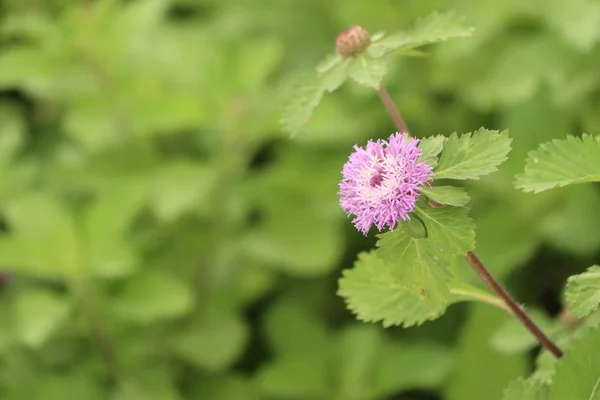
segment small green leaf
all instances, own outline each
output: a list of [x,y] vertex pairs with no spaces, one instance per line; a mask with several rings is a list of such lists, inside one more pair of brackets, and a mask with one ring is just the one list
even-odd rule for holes
[[550,391],[551,399],[594,400],[600,400],[600,331],[596,329],[590,332],[576,342],[566,350],[564,356],[557,364]]
[[198,367],[212,372],[225,370],[239,357],[246,343],[248,335],[247,327],[241,319],[235,315],[222,313],[212,313],[200,321],[196,321],[186,328],[180,330],[178,335],[173,338],[172,345],[176,353],[183,359]]
[[581,318],[585,317],[597,310],[600,304],[600,266],[594,265],[589,268],[582,274],[571,276],[567,281],[566,293],[565,294],[569,311]]
[[385,37],[374,43],[369,47],[368,52],[372,57],[381,57],[393,51],[401,49],[411,49],[416,47],[443,41],[453,38],[470,36],[473,32],[473,28],[465,25],[464,17],[458,15],[454,13],[440,13],[436,12],[418,20],[413,27],[406,31],[402,31]]
[[447,206],[438,208],[417,208],[416,212],[423,220],[427,228],[428,234],[428,239],[433,247],[442,251],[447,256],[462,255],[475,248],[475,226],[472,220],[468,215],[468,208],[462,207],[451,207]]
[[566,185],[600,181],[600,136],[592,136],[584,133],[581,137],[568,136],[565,140],[555,140],[540,145],[538,149],[529,153],[524,172],[516,177],[515,186],[527,192],[533,192],[537,193],[557,187],[562,187]]
[[338,88],[347,78],[348,59],[333,66],[320,74],[316,74],[312,72],[299,74],[293,79],[291,87],[283,106],[281,121],[282,128],[293,137],[297,135],[300,131],[309,121],[314,109],[319,103],[326,92],[332,92]]
[[390,265],[377,257],[375,251],[367,253],[360,253],[354,267],[343,271],[343,276],[340,280],[338,294],[343,297],[349,309],[357,315],[358,319],[367,322],[382,322],[384,327],[399,325],[406,327],[423,324],[423,322],[437,318],[445,311],[446,307],[444,299],[440,297],[437,309],[432,308],[432,303],[425,303],[420,296],[407,288]]
[[542,386],[535,381],[530,379],[526,380],[522,378],[517,379],[512,381],[504,391],[502,400],[544,400],[549,399],[546,386]]
[[441,251],[432,245],[431,239],[416,239],[412,238],[399,228],[379,235],[378,248],[377,253],[381,260],[390,266],[392,275],[398,278],[406,288],[412,292],[434,313],[445,308],[448,304],[449,294],[447,283],[449,273],[446,267],[446,262]]
[[50,291],[40,289],[36,290],[33,289],[20,292],[13,305],[13,320],[16,336],[22,344],[34,349],[38,349],[52,337],[66,320],[72,307],[65,297]]
[[463,188],[451,186],[436,186],[434,187],[424,187],[420,190],[424,194],[431,200],[440,204],[444,204],[458,207],[466,205],[470,200],[469,196]]
[[182,316],[191,311],[193,304],[193,297],[189,284],[176,278],[171,274],[161,271],[145,271],[140,275],[127,281],[121,293],[117,294],[114,306],[115,313],[128,321],[143,324],[147,324],[159,321],[163,319],[171,319]]
[[510,150],[510,146],[512,139],[508,138],[506,131],[492,131],[482,128],[472,134],[469,133],[459,136],[455,133],[450,136],[445,143],[438,165],[435,171],[434,179],[456,179],[460,180],[469,179],[477,179],[481,176],[488,174],[497,170],[497,166],[507,159],[507,155]]
[[349,77],[358,83],[369,87],[378,90],[387,71],[387,62],[384,58],[375,59],[366,57],[363,55],[360,56],[351,60],[348,67],[348,73]]
[[318,74],[322,74],[325,73],[343,61],[343,59],[341,55],[337,53],[334,53],[329,55],[324,59],[317,65],[316,70]]
[[439,153],[442,151],[444,144],[446,140],[446,137],[442,135],[438,135],[420,139],[419,147],[421,150],[420,162],[421,160],[433,168],[437,167]]

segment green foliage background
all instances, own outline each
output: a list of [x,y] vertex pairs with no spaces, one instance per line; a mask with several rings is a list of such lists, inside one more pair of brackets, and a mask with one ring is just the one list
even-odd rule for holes
[[[533,342],[512,323],[509,315],[486,305],[454,304],[440,320],[405,329],[358,323],[336,294],[342,269],[352,266],[358,252],[374,247],[374,238],[359,235],[336,203],[340,170],[355,143],[389,135],[394,127],[373,91],[350,83],[324,99],[303,134],[292,140],[280,131],[279,114],[288,74],[313,65],[332,50],[336,33],[356,23],[372,31],[397,31],[431,11],[455,10],[476,28],[473,36],[428,48],[428,56],[397,58],[385,82],[416,137],[488,129],[509,130],[513,149],[499,171],[466,185],[471,197],[471,213],[477,225],[477,252],[490,269],[543,323],[557,325],[566,277],[583,271],[600,259],[600,193],[595,185],[575,185],[534,195],[514,188],[514,175],[523,171],[526,155],[541,143],[570,134],[600,134],[600,4],[590,0],[483,1],[199,0],[5,0],[1,6],[0,57],[0,264],[6,275],[0,294],[0,399],[207,399],[214,400],[303,399],[365,400],[374,399],[500,399],[508,382],[533,370]],[[455,266],[468,280],[480,284],[466,265]]]

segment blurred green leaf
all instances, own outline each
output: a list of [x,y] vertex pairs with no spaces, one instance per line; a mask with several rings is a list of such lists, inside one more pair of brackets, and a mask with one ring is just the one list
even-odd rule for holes
[[211,376],[199,381],[192,392],[194,397],[199,399],[226,400],[234,399],[239,400],[258,400],[261,398],[256,384],[254,381],[240,375],[229,374],[222,376]]
[[600,181],[600,138],[585,134],[580,137],[569,136],[564,140],[555,140],[540,145],[538,150],[530,152],[524,172],[516,177],[515,186],[527,192],[538,193],[545,190],[572,184]]
[[293,76],[291,86],[287,95],[288,100],[284,103],[281,120],[281,124],[284,131],[295,137],[299,132],[309,121],[314,109],[319,103],[326,92],[333,92],[345,81],[348,75],[348,60],[335,65],[321,74],[307,72]]
[[157,322],[163,319],[171,319],[183,316],[192,311],[194,301],[191,289],[188,283],[177,278],[167,272],[155,271],[144,271],[143,273],[126,282],[122,290],[114,299],[114,312],[126,321],[143,324]]
[[26,346],[34,349],[38,349],[46,343],[52,336],[58,332],[62,325],[67,319],[71,310],[71,305],[68,299],[63,296],[47,290],[37,289],[38,290],[30,289],[19,293],[18,297],[14,300],[12,320],[16,336],[21,343]]
[[215,189],[218,183],[218,177],[215,170],[205,165],[186,162],[177,162],[162,167],[155,177],[152,193],[152,197],[151,201],[153,210],[159,219],[163,221],[171,221],[179,217],[184,213],[200,209],[209,198],[211,191]]
[[9,203],[4,206],[4,211],[11,229],[10,234],[6,234],[0,238],[0,262],[12,270],[29,274],[53,277],[78,274],[78,269],[82,267],[78,249],[78,236],[73,218],[65,207],[54,198],[44,194],[32,194]]
[[428,44],[444,41],[451,38],[470,36],[474,30],[470,27],[467,27],[464,22],[464,18],[453,13],[439,13],[435,12],[425,17],[421,18],[408,30],[389,35],[375,42],[369,47],[368,52],[372,57],[380,57],[393,51],[406,48],[412,48]]
[[244,348],[248,339],[248,333],[246,325],[236,315],[221,313],[212,313],[202,320],[195,321],[174,336],[171,344],[174,350],[179,357],[197,367],[209,371],[223,371],[233,364],[240,355]]
[[376,59],[365,57],[363,54],[353,59],[352,58],[348,66],[348,76],[358,83],[369,87],[378,90],[384,77],[387,72],[387,61],[382,58]]
[[[458,346],[457,362],[454,368],[454,372],[445,389],[445,394],[448,400],[490,398],[501,398],[504,388],[510,380],[523,376],[527,371],[527,362],[524,354],[512,355],[504,355],[494,350],[489,343],[489,336],[497,329],[504,317],[504,311],[493,309],[486,305],[474,304],[470,313],[468,321],[464,327],[464,333],[461,337]],[[486,360],[493,367],[487,368],[482,367],[482,360]]]
[[507,159],[507,155],[510,150],[511,139],[508,137],[506,132],[492,131],[482,128],[472,134],[469,133],[459,136],[455,133],[448,137],[446,141],[437,167],[436,167],[434,179],[479,179],[480,176],[488,174],[497,170],[497,166]]
[[129,275],[136,268],[138,260],[133,249],[125,243],[127,231],[137,215],[145,204],[147,197],[144,187],[133,181],[125,181],[108,192],[102,193],[98,199],[88,209],[85,216],[85,224],[88,244],[87,248],[90,265],[89,266],[93,273],[103,277],[121,277]]

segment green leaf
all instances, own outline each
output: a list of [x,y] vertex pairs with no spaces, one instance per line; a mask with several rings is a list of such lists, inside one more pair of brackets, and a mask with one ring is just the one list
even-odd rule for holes
[[508,138],[506,131],[493,131],[481,128],[472,134],[470,133],[464,134],[459,137],[456,133],[452,134],[447,140],[445,144],[436,170],[434,179],[478,179],[480,176],[488,174],[497,170],[497,166],[507,159],[507,155],[510,150],[510,146],[512,139]]
[[395,393],[413,388],[439,388],[451,374],[455,359],[453,351],[442,345],[432,342],[422,341],[407,343],[389,342],[384,344],[377,360],[378,367],[378,373],[375,379],[375,389],[378,394],[377,398],[389,398]]
[[261,393],[269,398],[286,399],[317,399],[326,397],[329,382],[328,377],[328,363],[320,357],[314,358],[301,356],[299,357],[290,357],[282,359],[269,363],[260,370],[256,379],[261,390]]
[[442,287],[440,293],[435,293],[437,302],[426,302],[417,294],[407,288],[402,280],[397,275],[392,266],[377,257],[376,251],[368,253],[360,253],[354,267],[343,271],[343,276],[340,280],[338,294],[343,297],[349,309],[357,315],[358,319],[367,322],[382,322],[384,327],[399,325],[406,327],[423,324],[423,322],[437,318],[445,311],[447,300],[444,293],[447,288]]
[[600,181],[600,136],[592,136],[584,133],[581,137],[568,136],[565,140],[555,140],[540,145],[538,149],[529,153],[524,172],[516,177],[515,186],[527,192],[533,192],[537,193],[557,187],[562,187],[566,185]]
[[446,13],[441,13],[435,12],[417,21],[412,28],[407,31],[402,31],[385,37],[371,45],[368,50],[369,54],[374,57],[381,57],[395,50],[410,49],[421,46],[438,42],[445,41],[451,38],[470,36],[473,32],[473,28],[465,25],[464,17],[458,15],[450,12]]
[[329,55],[324,59],[317,65],[316,70],[318,74],[322,74],[325,73],[343,61],[343,59],[341,55],[337,53],[334,53]]
[[467,204],[470,200],[469,196],[463,188],[451,186],[435,186],[433,187],[424,187],[421,189],[421,193],[426,195],[429,199],[440,204],[444,204],[454,206],[463,206]]
[[193,298],[189,283],[176,278],[171,274],[165,271],[145,271],[140,275],[132,278],[126,282],[121,293],[116,295],[114,307],[115,313],[127,321],[142,324],[147,324],[166,319],[171,319],[185,315],[193,309]]
[[126,233],[135,218],[145,204],[146,198],[146,191],[139,187],[134,180],[114,184],[111,189],[103,192],[87,211],[84,222],[87,234],[89,267],[97,275],[105,278],[123,277],[133,272],[137,265],[137,257],[132,248],[126,243]]
[[0,263],[15,271],[39,276],[56,277],[77,274],[80,260],[78,252],[79,240],[77,229],[72,216],[66,208],[56,199],[50,196],[42,194],[36,194],[18,198],[14,201],[6,204],[3,210],[12,232],[0,238]]
[[348,76],[358,83],[377,90],[380,88],[382,80],[387,72],[387,60],[381,58],[375,59],[359,55],[361,56],[351,59],[351,60],[348,66]]
[[281,124],[284,131],[288,133],[291,137],[295,137],[309,121],[314,109],[319,103],[326,92],[333,92],[346,80],[347,76],[348,59],[331,67],[321,74],[316,74],[313,72],[300,74],[293,78],[291,86],[287,95],[288,100],[284,102],[281,120]]
[[[449,275],[443,255],[440,249],[433,246],[431,239],[415,239],[406,234],[403,230],[397,229],[392,231],[379,235],[377,255],[391,268],[391,273],[401,281],[402,285],[419,297],[426,306],[434,314],[448,305],[449,297],[447,282]],[[427,232],[430,238],[431,232]]]
[[13,305],[13,322],[16,336],[21,343],[33,349],[38,349],[44,345],[61,326],[67,319],[71,310],[71,305],[66,298],[48,290],[37,289],[31,289],[20,292]]
[[582,274],[572,276],[568,278],[565,296],[568,304],[569,311],[581,318],[585,317],[597,310],[600,304],[600,266],[594,265],[589,268]]
[[538,383],[530,379],[526,380],[522,378],[517,379],[512,381],[504,391],[502,400],[543,400],[548,399],[547,387],[543,387]]
[[557,364],[550,391],[551,399],[594,400],[600,400],[600,345],[600,330],[595,330],[590,332],[566,350],[564,356]]
[[416,212],[422,219],[427,227],[428,237],[432,247],[441,251],[447,256],[458,255],[462,255],[475,248],[475,226],[472,220],[468,215],[468,208],[464,207],[454,207],[447,206],[438,208],[417,208]]
[[421,152],[420,161],[424,162],[434,169],[437,166],[439,153],[441,152],[444,146],[445,140],[446,142],[446,137],[442,135],[437,135],[420,139],[419,146]]
[[259,392],[255,380],[240,375],[228,374],[230,375],[216,376],[212,375],[208,377],[198,379],[194,385],[194,389],[190,392],[194,393],[189,397],[197,399],[226,400],[260,400]]
[[183,359],[200,368],[213,372],[226,370],[239,357],[245,346],[248,336],[247,327],[239,317],[229,314],[212,312],[201,321],[194,321],[190,326],[179,331],[172,341],[172,345],[176,353]]
[[[444,394],[444,399],[451,400],[480,399],[500,399],[508,381],[524,375],[529,371],[529,362],[526,354],[506,355],[497,352],[489,345],[489,337],[506,317],[506,311],[493,308],[484,304],[475,304],[469,308],[468,317],[462,327],[462,331],[457,344],[457,361],[453,367],[452,378],[445,387]],[[493,368],[485,368],[484,360],[493,360]]]
[[196,209],[206,202],[218,183],[216,169],[209,166],[187,162],[178,161],[161,167],[154,179],[155,184],[152,195],[152,208],[157,217],[162,221],[167,222],[172,221],[185,213]]
[[428,235],[426,226],[422,220],[417,214],[413,214],[410,219],[405,221],[403,220],[399,222],[399,223],[409,236],[416,239],[420,239],[427,238]]

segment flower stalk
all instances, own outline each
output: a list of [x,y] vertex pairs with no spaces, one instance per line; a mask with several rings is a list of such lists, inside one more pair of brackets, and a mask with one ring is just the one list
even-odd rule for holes
[[[473,251],[469,251],[464,255],[469,264],[482,280],[503,302],[512,315],[520,321],[527,330],[534,336],[541,346],[550,352],[557,358],[561,358],[563,354],[562,350],[546,335],[493,276]],[[399,131],[409,135],[407,126],[387,90],[382,85],[378,91],[379,97],[387,110]]]

